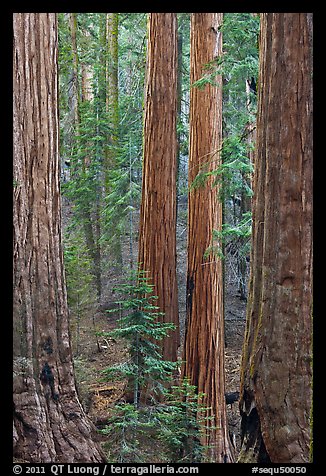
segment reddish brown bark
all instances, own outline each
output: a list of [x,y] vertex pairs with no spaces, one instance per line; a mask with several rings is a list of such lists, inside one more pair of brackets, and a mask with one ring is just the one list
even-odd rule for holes
[[14,206],[14,337],[14,457],[30,462],[93,462],[104,461],[104,456],[97,444],[92,441],[93,427],[83,411],[76,392],[69,331],[68,312],[61,237],[61,205],[59,185],[60,172],[58,146],[57,47],[56,14],[30,13],[14,13],[14,175],[15,183]]
[[[213,185],[213,179],[209,178],[204,186],[191,190],[189,194],[187,296],[187,315],[184,354],[185,365],[183,371],[183,375],[190,378],[190,383],[196,386],[198,392],[205,392],[201,402],[209,408],[205,415],[213,418],[207,422],[209,427],[203,439],[203,443],[211,446],[208,452],[208,459],[215,462],[231,462],[233,458],[228,435],[224,388],[224,334],[222,261],[214,252],[206,253],[212,244],[213,230],[221,230],[222,222],[222,204],[218,198],[218,188]],[[206,172],[214,171],[220,163],[220,152],[222,141],[222,99],[221,78],[217,77],[218,86],[207,85],[202,89],[192,86],[190,100],[190,141],[189,164],[189,184],[191,184],[204,165]],[[205,72],[204,67],[219,56],[222,50],[222,39],[219,30],[222,20],[222,13],[199,13],[191,16],[191,63],[190,68],[191,84],[201,78]]]
[[165,359],[176,361],[179,342],[177,285],[176,274],[176,191],[177,147],[176,125],[177,109],[177,26],[176,13],[149,13],[147,74],[145,96],[144,145],[142,194],[142,201],[140,214],[139,255],[138,259],[140,268],[148,272],[151,284],[154,284],[154,294],[158,296],[157,305],[164,314],[162,321],[175,323],[176,330],[170,332],[170,336],[162,341],[162,354]]
[[311,432],[310,424],[312,389],[312,334],[312,121],[312,15],[305,13],[275,13],[261,15],[260,69],[254,187],[252,250],[251,263],[251,277],[241,375],[241,393],[240,408],[242,415],[243,442],[239,462],[268,461],[283,463],[300,463],[309,461]]

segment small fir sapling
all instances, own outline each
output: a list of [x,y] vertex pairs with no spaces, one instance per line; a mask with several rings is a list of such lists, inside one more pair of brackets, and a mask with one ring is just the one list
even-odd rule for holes
[[[127,400],[133,402],[135,407],[139,407],[140,397],[144,400],[148,398],[155,400],[162,392],[164,388],[164,383],[170,381],[178,363],[163,360],[159,348],[158,342],[168,335],[169,331],[175,329],[174,323],[159,323],[159,318],[162,314],[154,303],[158,299],[153,294],[153,285],[149,284],[149,279],[144,271],[132,271],[128,282],[116,288],[125,298],[115,302],[124,315],[118,320],[119,328],[109,333],[101,333],[102,336],[117,337],[123,338],[127,341],[129,357],[127,361],[103,371],[106,377],[112,379],[128,379],[128,391],[134,395]],[[106,312],[116,312],[116,309],[111,309]]]
[[[162,461],[173,462],[199,462],[204,459],[205,449],[201,442],[200,435],[208,420],[205,416],[205,409],[199,402],[202,396],[197,394],[194,385],[193,387],[186,378],[179,386],[170,384],[178,363],[163,360],[157,342],[167,335],[169,330],[174,328],[173,324],[161,323],[156,320],[161,315],[154,303],[157,298],[152,294],[154,289],[144,271],[131,273],[129,282],[116,288],[125,297],[116,303],[126,313],[118,322],[120,327],[109,333],[101,333],[101,335],[124,338],[128,342],[129,357],[127,361],[103,371],[106,379],[128,380],[126,399],[115,405],[108,425],[100,431],[108,437],[106,447],[111,460],[119,462],[140,462],[151,461],[150,449],[156,441],[156,451]],[[116,310],[110,309],[110,313]]]

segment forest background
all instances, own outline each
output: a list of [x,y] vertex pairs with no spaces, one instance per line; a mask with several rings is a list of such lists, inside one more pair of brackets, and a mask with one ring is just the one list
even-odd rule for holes
[[[109,279],[100,279],[100,275],[115,267],[133,268],[135,264],[137,232],[134,224],[140,209],[141,189],[142,143],[145,68],[146,62],[146,14],[119,14],[119,51],[117,39],[117,24],[107,33],[104,26],[106,19],[104,14],[82,14],[71,17],[61,14],[59,18],[59,32],[60,102],[62,186],[64,201],[74,211],[66,219],[65,243],[69,293],[72,309],[82,307],[78,295],[83,294],[89,305],[96,295],[102,299],[102,281],[113,289]],[[254,124],[255,114],[256,90],[247,85],[258,73],[258,44],[259,18],[248,14],[226,14],[223,27],[224,49],[223,71],[224,121],[223,166],[215,172],[217,179],[223,178],[223,198],[225,205],[225,220],[223,236],[227,252],[233,247],[235,277],[238,281],[240,297],[245,300],[250,234],[250,175],[253,169],[249,159],[253,146],[247,139],[253,131],[248,130],[248,124]],[[179,96],[177,129],[179,142],[178,153],[178,203],[183,209],[180,219],[185,219],[188,185],[187,156],[188,152],[189,90],[189,14],[179,14]],[[200,87],[213,80],[217,72],[213,70],[194,87]],[[201,173],[192,186],[200,186],[200,181],[205,181],[205,174]],[[71,32],[70,24],[78,19],[75,30]],[[106,258],[99,263],[100,247]],[[80,289],[74,285],[74,276],[78,276]],[[104,41],[106,34],[112,34],[111,40]],[[110,61],[110,75],[106,72]],[[87,280],[83,285],[80,276]],[[104,189],[110,192],[104,195]]]
[[[82,388],[82,394],[92,409],[104,406],[100,416],[95,416],[103,425],[105,410],[120,388],[105,384],[99,385],[94,382],[94,367],[85,364],[86,348],[105,352],[105,358],[100,359],[100,368],[112,358],[107,356],[112,350],[112,341],[100,337],[99,333],[108,328],[102,313],[114,306],[114,301],[120,298],[113,293],[117,284],[124,280],[129,271],[137,267],[139,218],[142,174],[144,93],[147,47],[147,14],[59,14],[59,56],[62,189],[63,193],[65,263],[77,376],[88,384]],[[178,262],[177,268],[180,329],[183,344],[186,307],[186,272],[189,124],[190,87],[204,88],[207,83],[215,83],[217,74],[223,74],[223,132],[222,165],[214,170],[216,185],[223,183],[218,195],[224,206],[223,233],[215,231],[219,244],[214,250],[225,262],[226,317],[228,380],[228,391],[235,392],[239,390],[239,371],[243,335],[250,251],[252,178],[252,156],[254,144],[258,63],[259,15],[247,13],[225,14],[221,29],[223,36],[223,60],[206,66],[208,72],[194,85],[190,86],[190,14],[178,14],[178,101],[177,128],[178,144],[177,167],[177,236]],[[228,407],[231,427],[231,438],[240,445],[240,421],[236,408]],[[203,168],[191,187],[202,187],[207,178]],[[115,314],[108,314],[111,321]]]
[[[155,22],[160,15],[152,14],[148,27],[146,14],[58,14],[59,54],[60,167],[62,206],[64,259],[70,320],[70,332],[78,392],[83,408],[102,434],[102,445],[107,459],[121,462],[152,461],[152,439],[159,443],[154,456],[160,461],[234,461],[241,447],[240,459],[250,461],[253,441],[260,461],[269,460],[254,412],[246,405],[252,397],[252,364],[246,368],[247,354],[253,334],[244,334],[249,262],[259,263],[260,238],[254,226],[254,252],[250,247],[252,222],[253,170],[259,66],[269,68],[267,48],[261,57],[266,63],[258,64],[259,14],[193,14],[193,42],[211,22],[210,37],[220,37],[214,59],[200,64],[200,75],[193,81],[195,66],[190,64],[190,14],[177,14],[171,23]],[[207,196],[222,221],[210,222],[210,210],[207,211],[208,224],[203,255],[208,264],[220,263],[218,297],[206,294],[207,317],[218,304],[217,335],[222,338],[218,361],[208,364],[206,375],[215,375],[217,364],[222,393],[214,393],[215,377],[202,380],[203,369],[196,375],[196,360],[191,360],[194,346],[192,304],[201,302],[191,274],[191,253],[186,234],[196,230],[196,207],[188,203],[189,197],[203,197],[206,189],[215,190]],[[160,246],[153,247],[148,237],[159,233],[159,227],[146,224],[157,212],[147,199],[158,184],[147,150],[162,147],[157,136],[151,134],[170,99],[175,102],[177,140],[176,155],[171,157],[176,181],[161,204],[170,215],[162,226],[176,221],[176,257],[164,255],[164,241],[172,235],[166,231]],[[198,168],[190,162],[195,142],[196,98],[204,90],[209,98],[220,97],[223,112],[215,132],[216,123],[204,125],[208,135],[219,137],[218,159],[206,160]],[[58,385],[54,366],[41,363],[45,355],[52,355],[56,345],[52,337],[45,337],[46,327],[40,327],[40,378],[49,413],[63,405],[64,381]],[[176,328],[169,324],[167,305],[164,319],[156,312],[149,282],[155,278],[159,304],[170,298],[158,275],[146,278],[131,273],[139,268],[149,269],[154,255],[154,267],[164,258],[173,297],[171,302]],[[159,42],[164,42],[178,68],[171,67],[171,83],[166,87],[166,98],[156,105],[150,93],[151,79],[155,85],[155,69],[160,59]],[[179,374],[174,362],[187,358],[181,376],[192,376],[193,387],[186,379],[179,387],[163,383],[166,377]],[[298,193],[293,181],[287,184],[294,198],[299,193],[310,203],[309,172]],[[18,356],[16,377],[28,372],[29,361]],[[242,429],[237,406],[227,407],[239,399],[240,373],[242,380],[241,409]],[[249,301],[247,309],[247,327],[254,318],[255,302]],[[252,290],[263,285],[266,275],[257,278],[253,272]],[[256,206],[256,227],[265,195],[263,189]],[[277,458],[287,458],[281,444],[272,448]],[[16,422],[17,440],[24,427],[22,413]],[[205,57],[205,38],[198,42],[198,57]],[[280,278],[286,288],[294,282],[293,274]],[[24,346],[22,330],[17,327],[16,343]],[[265,32],[269,31],[271,16],[263,14]],[[284,18],[284,28],[292,28],[292,14]],[[266,226],[266,234],[274,247],[273,229]],[[309,335],[309,320],[297,335]],[[285,293],[280,309],[287,314],[287,298]],[[260,187],[259,175],[265,165],[263,161],[255,175]],[[276,30],[284,16],[280,13],[273,26]],[[309,53],[302,60],[303,67],[309,68]],[[306,221],[308,260],[310,228]],[[309,84],[304,85],[309,112]],[[18,194],[24,190],[18,180],[14,185]],[[207,341],[208,356],[212,356],[209,331]],[[165,168],[156,170],[164,183]],[[302,356],[309,367],[309,360],[302,347]],[[206,344],[197,350],[200,360]],[[290,402],[287,390],[284,399],[286,407]],[[207,204],[204,198],[197,206],[205,208]],[[66,375],[64,368],[57,367],[58,374]],[[309,120],[304,125],[309,140]],[[92,458],[102,458],[95,448]],[[270,211],[266,195],[266,218]],[[303,306],[310,307],[309,295]],[[289,235],[295,245],[297,237]],[[206,107],[198,101],[197,108]]]

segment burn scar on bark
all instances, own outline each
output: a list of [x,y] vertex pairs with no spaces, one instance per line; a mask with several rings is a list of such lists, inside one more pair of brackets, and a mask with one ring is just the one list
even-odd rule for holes
[[53,342],[51,337],[48,337],[45,341],[43,345],[43,350],[49,355],[53,353]]
[[192,309],[192,298],[194,287],[194,280],[193,276],[188,276],[187,281],[187,303],[186,303],[188,311],[187,315],[191,315]]
[[56,401],[59,399],[59,395],[55,390],[55,381],[53,371],[48,362],[45,362],[40,375],[40,379],[41,381],[44,386],[48,385],[51,391],[51,395],[53,400]]

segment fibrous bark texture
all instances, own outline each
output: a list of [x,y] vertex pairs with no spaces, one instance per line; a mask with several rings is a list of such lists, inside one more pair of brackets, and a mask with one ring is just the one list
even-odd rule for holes
[[[189,191],[187,295],[187,315],[184,354],[185,363],[182,374],[189,378],[191,384],[196,386],[198,393],[205,392],[201,402],[207,407],[206,416],[213,418],[207,421],[208,428],[202,442],[210,446],[207,457],[213,462],[232,462],[233,458],[228,435],[224,389],[224,335],[222,262],[212,247],[213,230],[221,230],[222,222],[222,205],[218,197],[218,189],[214,184],[211,176],[204,185]],[[200,171],[209,172],[216,169],[220,163],[220,151],[222,143],[222,100],[221,77],[217,77],[218,86],[208,84],[202,89],[192,86],[190,100],[190,141],[189,164],[189,182],[190,186]],[[222,38],[219,30],[222,20],[222,14],[216,13],[192,13],[191,26],[191,62],[190,66],[191,84],[204,76],[206,65],[216,59],[222,52]]]
[[277,463],[297,463],[308,462],[310,457],[312,384],[312,143],[312,15],[305,13],[263,13],[261,17],[260,63],[256,153],[255,162],[251,272],[246,328],[242,362],[240,408],[242,415],[242,445],[239,462],[271,461]]
[[60,172],[58,146],[57,43],[56,14],[47,13],[14,13],[14,178],[15,182],[14,203],[14,337],[14,457],[30,462],[93,462],[104,461],[103,453],[91,437],[94,428],[86,416],[78,399],[75,384],[69,333],[68,312],[61,237],[61,205],[59,185]]
[[139,254],[138,261],[141,269],[147,271],[151,282],[154,286],[154,295],[158,296],[157,305],[164,314],[161,319],[165,322],[175,323],[176,331],[170,331],[170,337],[164,338],[162,342],[162,354],[165,360],[176,361],[179,342],[177,285],[176,274],[176,192],[177,148],[176,123],[177,111],[177,26],[176,13],[149,13],[147,73],[145,97],[144,140],[143,175],[142,186],[142,201],[140,215]]

